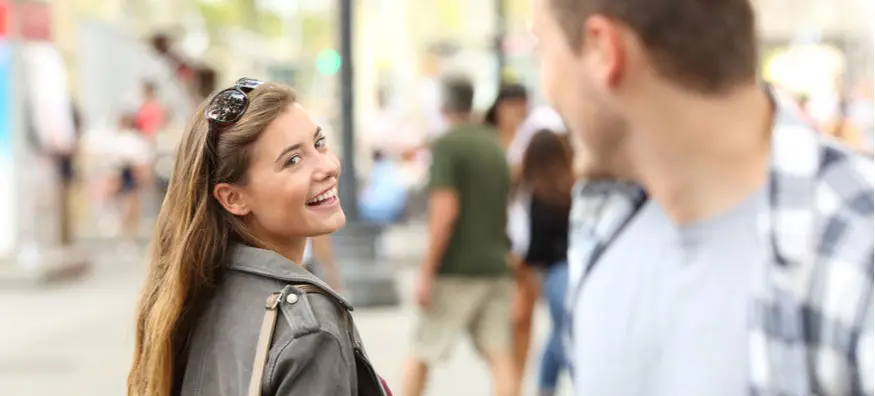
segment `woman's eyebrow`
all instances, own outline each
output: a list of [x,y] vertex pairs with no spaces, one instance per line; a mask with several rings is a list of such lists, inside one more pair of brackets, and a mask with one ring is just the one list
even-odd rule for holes
[[302,145],[301,143],[297,143],[292,145],[285,148],[278,156],[275,161],[275,163],[280,161],[287,153],[300,149]]
[[[303,145],[301,143],[297,143],[287,147],[282,151],[280,153],[276,159],[275,158],[275,163],[280,161],[287,153],[300,149]],[[318,138],[322,132],[322,128],[318,125],[314,134],[314,138]]]

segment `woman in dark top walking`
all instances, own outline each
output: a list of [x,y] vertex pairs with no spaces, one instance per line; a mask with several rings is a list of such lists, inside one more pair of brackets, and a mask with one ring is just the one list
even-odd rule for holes
[[564,319],[563,305],[568,283],[567,257],[568,239],[568,221],[571,202],[571,191],[574,181],[572,165],[572,153],[566,137],[547,130],[540,130],[532,139],[523,159],[522,183],[531,193],[530,220],[531,236],[525,262],[539,269],[542,274],[542,292],[547,301],[552,321],[552,331],[543,355],[539,376],[539,395],[554,395],[557,386],[559,374],[567,365],[561,345],[561,330]]

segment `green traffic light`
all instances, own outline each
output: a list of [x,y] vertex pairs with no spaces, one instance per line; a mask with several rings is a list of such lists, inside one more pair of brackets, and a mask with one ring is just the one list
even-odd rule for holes
[[342,63],[342,57],[334,50],[324,50],[317,55],[316,64],[317,71],[321,74],[326,75],[331,75],[335,74],[340,70]]

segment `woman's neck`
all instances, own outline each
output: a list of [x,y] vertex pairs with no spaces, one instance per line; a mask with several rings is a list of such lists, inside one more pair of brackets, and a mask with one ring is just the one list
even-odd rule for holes
[[499,141],[501,145],[505,150],[509,148],[513,141],[516,132],[516,128],[503,127],[498,128]]
[[307,238],[294,238],[296,239],[284,241],[282,244],[274,243],[271,244],[273,250],[287,259],[298,265],[303,265],[302,261],[305,248],[306,248]]

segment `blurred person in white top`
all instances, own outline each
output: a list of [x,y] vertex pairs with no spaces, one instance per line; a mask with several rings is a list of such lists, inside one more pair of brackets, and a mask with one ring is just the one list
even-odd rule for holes
[[[517,184],[519,174],[518,167],[521,161],[511,150],[518,134],[528,115],[529,107],[528,93],[524,85],[513,83],[506,83],[501,85],[495,101],[484,116],[484,122],[496,129],[500,144],[504,148],[511,167],[511,177],[512,187]],[[513,249],[508,260],[514,271],[516,282],[516,289],[513,302],[512,313],[514,360],[518,380],[522,381],[530,344],[534,306],[539,293],[537,280],[533,271],[527,266],[522,264],[522,258],[517,249]],[[517,199],[511,199],[509,205],[508,227],[507,231],[513,246],[516,235],[529,233],[526,224],[512,219],[510,213],[514,212],[513,208],[518,205]]]
[[133,114],[125,113],[120,116],[117,133],[112,139],[114,151],[112,153],[114,162],[119,172],[116,186],[116,190],[121,209],[122,232],[121,237],[128,241],[134,240],[138,235],[142,194],[148,172],[148,167],[151,162],[153,154],[152,146],[142,133],[136,129],[136,119]]

